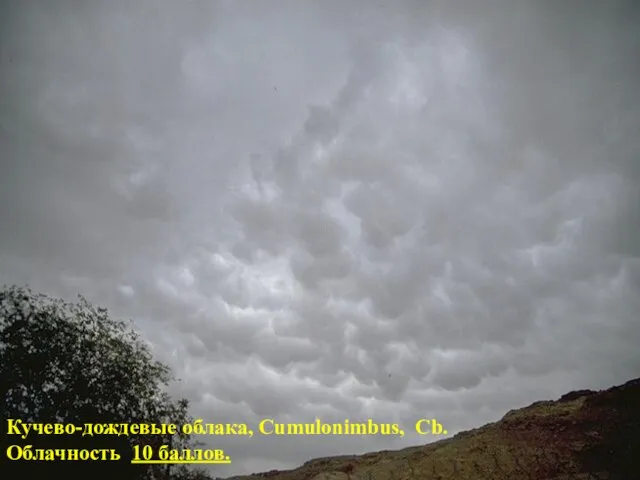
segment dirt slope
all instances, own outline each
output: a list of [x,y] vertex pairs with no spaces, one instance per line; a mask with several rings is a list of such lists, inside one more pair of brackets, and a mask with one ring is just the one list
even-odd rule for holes
[[255,480],[266,478],[273,480],[329,480],[352,479],[391,480],[422,479],[426,480],[475,479],[553,480],[604,479],[640,480],[640,377],[623,385],[599,392],[581,391],[568,393],[556,401],[541,401],[524,408],[508,412],[500,421],[424,446],[412,447],[397,451],[385,451],[356,456],[333,457],[311,460],[295,470],[269,472],[237,477],[232,480]]

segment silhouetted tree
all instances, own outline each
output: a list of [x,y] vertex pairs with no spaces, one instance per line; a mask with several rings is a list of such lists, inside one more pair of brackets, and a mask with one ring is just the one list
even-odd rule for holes
[[[0,289],[0,413],[3,425],[3,461],[7,458],[7,447],[32,445],[32,449],[114,449],[122,456],[120,461],[77,462],[61,461],[13,461],[8,466],[23,478],[45,479],[67,474],[69,478],[79,478],[78,473],[100,478],[155,479],[166,478],[166,466],[131,465],[132,445],[151,445],[155,448],[170,442],[175,449],[193,446],[195,442],[183,435],[131,435],[82,435],[82,429],[72,435],[42,435],[32,432],[24,439],[17,435],[8,435],[8,419],[20,420],[26,423],[71,424],[81,427],[86,423],[101,424],[168,423],[182,424],[192,420],[188,415],[188,401],[174,400],[164,391],[172,376],[167,366],[153,359],[148,347],[126,323],[110,318],[106,309],[96,307],[81,297],[76,304],[32,292],[29,288],[12,286]],[[207,478],[203,472],[190,472],[184,468],[173,467],[171,478]]]

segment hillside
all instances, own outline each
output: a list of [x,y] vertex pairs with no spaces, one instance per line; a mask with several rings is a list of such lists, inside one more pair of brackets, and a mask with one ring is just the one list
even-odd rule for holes
[[578,479],[640,479],[640,377],[620,386],[597,392],[586,390],[568,393],[556,401],[540,401],[522,409],[509,411],[500,421],[423,446],[411,447],[396,451],[384,451],[355,456],[332,457],[311,460],[295,470],[269,472],[236,477],[232,480],[336,480],[345,479],[398,480],[413,479],[436,480],[461,479],[569,480]]

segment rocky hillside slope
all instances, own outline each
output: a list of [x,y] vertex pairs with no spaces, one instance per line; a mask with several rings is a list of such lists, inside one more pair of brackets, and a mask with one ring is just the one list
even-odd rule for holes
[[509,411],[500,421],[428,445],[412,447],[397,451],[383,451],[357,456],[332,457],[312,460],[296,469],[288,471],[274,471],[232,478],[235,480],[338,480],[343,479],[400,480],[413,479],[436,480],[461,479],[477,480],[496,479],[533,480],[616,479],[627,480],[640,479],[640,377],[620,386],[597,392],[587,390],[568,393],[556,401],[539,401],[523,409]]

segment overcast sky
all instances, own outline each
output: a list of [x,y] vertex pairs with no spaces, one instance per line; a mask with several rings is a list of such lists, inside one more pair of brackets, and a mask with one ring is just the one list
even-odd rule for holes
[[506,411],[577,388],[605,388],[640,375],[640,8],[631,1],[281,1],[13,1],[2,2],[0,92],[0,284],[30,284],[34,289],[73,300],[78,293],[110,309],[114,316],[133,319],[159,359],[170,364],[181,381],[171,391],[192,400],[192,414],[211,422],[256,422],[267,416],[290,422],[358,420],[401,422],[408,434],[403,438],[219,438],[210,444],[226,449],[235,463],[215,470],[221,476],[298,465],[314,457],[397,448],[430,440],[410,433],[417,418],[437,418],[452,433],[499,419]]

